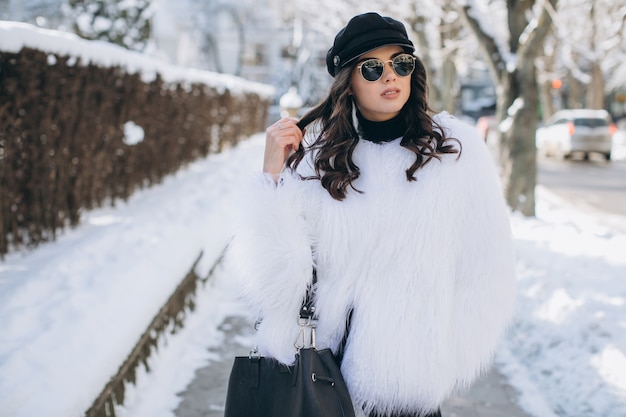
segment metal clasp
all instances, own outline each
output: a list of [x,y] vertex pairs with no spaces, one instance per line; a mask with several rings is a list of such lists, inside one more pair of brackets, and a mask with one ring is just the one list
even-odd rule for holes
[[300,328],[297,336],[294,342],[294,346],[299,353],[300,349],[309,347],[316,348],[316,329],[317,321],[309,317],[307,318],[298,318],[298,324]]

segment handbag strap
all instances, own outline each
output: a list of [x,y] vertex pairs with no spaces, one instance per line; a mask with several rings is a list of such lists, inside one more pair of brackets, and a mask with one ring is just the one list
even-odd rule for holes
[[315,312],[314,299],[314,287],[317,282],[317,271],[315,267],[313,267],[312,274],[312,278],[311,282],[308,286],[307,291],[300,310],[299,318],[303,320],[311,320],[313,317]]
[[[312,278],[311,282],[307,288],[307,292],[304,299],[300,310],[299,317],[302,323],[309,323],[315,314],[314,297],[315,286],[317,282],[317,271],[315,267],[313,267],[312,274]],[[336,356],[338,363],[341,363],[349,334],[353,312],[352,308],[348,314],[346,321],[346,326],[342,340],[338,348],[338,352]]]

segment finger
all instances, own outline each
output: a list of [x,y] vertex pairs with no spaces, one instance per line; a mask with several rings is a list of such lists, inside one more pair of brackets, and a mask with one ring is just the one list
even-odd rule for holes
[[296,128],[300,130],[298,126],[297,125],[297,119],[291,118],[283,118],[276,122],[274,125],[278,130],[290,130],[294,128]]
[[278,151],[279,149],[282,154],[282,150],[295,148],[297,149],[302,139],[302,135],[290,128],[290,131],[280,130],[275,130],[272,132],[268,132],[266,139],[266,147],[270,150],[275,149]]

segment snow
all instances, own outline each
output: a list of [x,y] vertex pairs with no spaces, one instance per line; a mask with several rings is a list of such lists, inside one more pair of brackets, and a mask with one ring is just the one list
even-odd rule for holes
[[[568,416],[626,416],[626,356],[626,284],[624,280],[626,273],[626,236],[600,222],[601,214],[576,212],[563,201],[540,188],[537,219],[513,218],[518,254],[518,308],[516,321],[505,344],[515,358],[525,366],[531,380],[537,385],[559,415]],[[623,217],[619,229],[624,230]]]
[[145,132],[143,128],[132,121],[128,121],[123,125],[124,135],[123,142],[128,145],[135,145],[142,142],[145,137]]
[[253,162],[244,164],[239,156],[223,154],[201,161],[167,179],[156,188],[138,192],[127,202],[85,213],[81,226],[63,233],[55,243],[47,244],[29,252],[10,254],[0,265],[0,315],[3,325],[3,341],[0,345],[0,410],[14,417],[43,415],[50,416],[78,415],[85,411],[132,349],[141,334],[203,251],[199,272],[203,276],[219,256],[228,239],[228,199],[234,187],[232,177],[249,171],[236,166],[260,167]]
[[[195,162],[153,187],[135,192],[128,201],[83,213],[80,226],[60,233],[57,240],[28,251],[13,252],[0,262],[0,415],[14,417],[61,417],[82,415],[128,355],[141,334],[201,253],[198,275],[205,276],[230,238],[233,223],[229,215],[239,183],[262,168],[263,136],[258,135],[230,150]],[[626,412],[626,259],[624,255],[626,222],[614,216],[609,223],[603,214],[578,210],[540,186],[537,190],[537,217],[510,216],[518,254],[518,298],[516,318],[497,355],[497,364],[520,394],[520,403],[536,417],[571,416],[623,417]],[[195,369],[215,359],[206,348],[222,342],[217,325],[240,308],[227,281],[218,280],[200,288],[196,308],[181,331],[160,341],[159,349],[149,360],[151,373],[139,368],[137,386],[128,387],[125,406],[116,411],[123,416],[173,417],[180,393],[191,380]],[[24,45],[42,48],[46,51],[80,56],[82,65],[91,60],[106,65],[117,63],[135,71],[177,73],[179,79],[192,80],[199,76],[195,70],[174,69],[122,49],[77,39],[73,36],[0,21],[0,50],[17,52]],[[219,85],[245,84],[239,79],[201,75]],[[128,140],[138,140],[140,133],[129,127]]]
[[[274,88],[267,85],[245,80],[228,74],[220,74],[196,69],[173,66],[154,58],[102,41],[89,41],[80,38],[74,34],[40,28],[25,23],[8,21],[0,21],[0,51],[12,53],[17,53],[25,46],[55,54],[80,57],[82,65],[92,64],[106,67],[119,66],[130,74],[139,73],[144,82],[153,82],[158,73],[166,83],[182,83],[187,86],[197,82],[221,89],[227,88],[235,94],[250,91],[255,92],[265,97],[272,98],[274,94]],[[49,65],[55,65],[53,60]]]
[[280,98],[279,103],[281,107],[286,109],[288,108],[299,109],[303,105],[303,101],[297,91],[296,87],[293,86],[288,89],[288,91]]

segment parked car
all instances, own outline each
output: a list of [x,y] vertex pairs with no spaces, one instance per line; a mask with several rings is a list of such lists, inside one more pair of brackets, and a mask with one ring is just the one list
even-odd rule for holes
[[613,130],[609,113],[604,110],[583,109],[560,110],[551,117],[545,125],[537,129],[535,137],[537,149],[545,155],[563,158],[569,158],[576,153],[582,155],[584,159],[588,159],[591,153],[598,153],[604,156],[607,160],[611,160],[612,138]]

